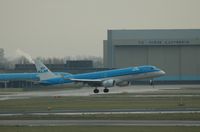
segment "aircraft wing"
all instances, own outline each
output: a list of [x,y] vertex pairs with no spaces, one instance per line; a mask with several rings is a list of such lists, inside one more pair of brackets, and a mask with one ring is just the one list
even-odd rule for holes
[[103,81],[104,80],[98,79],[76,79],[70,78],[68,79],[74,82],[79,82],[90,85],[91,86],[101,86]]
[[70,79],[72,78],[68,79],[75,82],[102,82],[104,80],[98,79]]

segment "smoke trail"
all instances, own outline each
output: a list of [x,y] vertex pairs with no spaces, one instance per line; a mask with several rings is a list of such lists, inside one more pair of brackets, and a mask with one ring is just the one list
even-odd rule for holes
[[28,61],[34,64],[35,63],[31,56],[25,52],[19,49],[17,49],[16,52],[18,54],[25,57]]

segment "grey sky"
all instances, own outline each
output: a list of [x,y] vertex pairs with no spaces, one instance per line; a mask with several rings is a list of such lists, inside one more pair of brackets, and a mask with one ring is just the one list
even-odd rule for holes
[[51,57],[55,56],[58,57],[83,55],[86,56],[90,55],[97,56],[103,56],[103,46],[102,42],[107,36],[107,29],[168,29],[177,28],[175,29],[184,28],[200,28],[200,0],[0,0],[0,47],[4,48],[8,56],[15,56],[15,50],[19,48],[29,53],[34,57],[38,56]]

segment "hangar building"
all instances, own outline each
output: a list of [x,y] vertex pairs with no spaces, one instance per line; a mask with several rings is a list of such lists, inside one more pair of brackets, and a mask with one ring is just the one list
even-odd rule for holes
[[187,80],[192,81],[196,81],[200,80],[200,29],[174,29],[170,30],[108,30],[107,35],[107,40],[104,40],[104,66],[107,68],[117,68],[133,66],[146,65],[154,65],[162,69],[166,72],[166,76],[160,78],[158,79],[165,80],[172,80],[185,81]]

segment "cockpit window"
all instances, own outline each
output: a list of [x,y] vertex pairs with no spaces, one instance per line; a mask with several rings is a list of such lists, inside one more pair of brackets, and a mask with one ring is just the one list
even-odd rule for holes
[[152,66],[151,68],[152,70],[156,70],[159,69],[154,66]]

